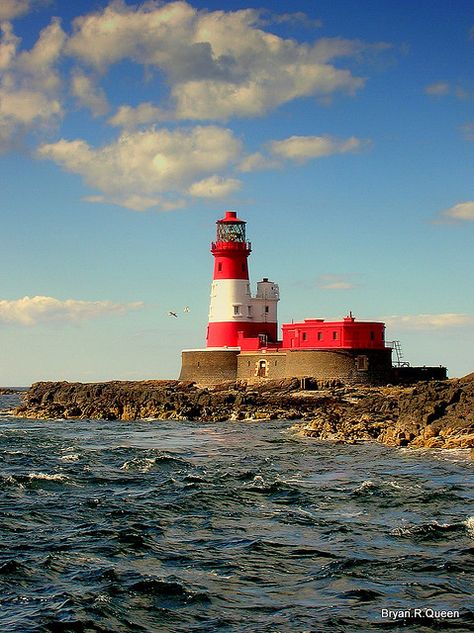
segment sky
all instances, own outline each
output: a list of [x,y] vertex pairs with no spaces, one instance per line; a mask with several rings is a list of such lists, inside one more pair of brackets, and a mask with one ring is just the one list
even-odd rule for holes
[[339,319],[351,312],[361,320],[384,320],[389,340],[400,340],[405,360],[414,365],[446,365],[451,378],[474,371],[474,176],[474,6],[471,0],[300,0],[135,2],[131,0],[0,0],[0,207],[2,231],[0,301],[0,385],[21,386],[40,380],[97,380],[173,378],[179,375],[181,349],[204,347],[212,267],[209,245],[215,234],[215,221],[231,208],[245,220],[253,249],[249,264],[252,284],[266,276],[280,285],[279,323],[311,317]]

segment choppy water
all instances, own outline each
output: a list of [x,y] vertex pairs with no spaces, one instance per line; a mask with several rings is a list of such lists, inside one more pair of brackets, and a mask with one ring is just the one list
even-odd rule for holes
[[[295,435],[288,422],[198,424],[171,422],[30,421],[4,416],[0,420],[0,630],[7,633],[60,632],[238,632],[249,633],[473,630],[474,549],[473,464],[466,452],[420,452],[369,445],[344,446],[321,443]],[[380,610],[417,608],[460,610],[460,619],[431,620],[383,619]]]

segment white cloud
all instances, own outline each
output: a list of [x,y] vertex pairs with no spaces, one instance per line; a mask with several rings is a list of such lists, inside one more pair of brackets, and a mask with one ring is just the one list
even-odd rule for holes
[[240,163],[238,167],[241,172],[251,172],[259,170],[277,168],[281,166],[281,162],[272,158],[266,156],[260,152],[255,152],[244,157]]
[[76,69],[72,74],[71,83],[71,92],[77,99],[80,105],[89,108],[94,117],[101,116],[107,113],[109,106],[107,99],[103,90],[97,86],[92,78],[81,71]]
[[468,201],[459,203],[441,212],[438,217],[438,222],[451,222],[474,221],[474,201]]
[[470,122],[465,124],[461,127],[461,130],[464,136],[465,140],[472,141],[474,141],[474,122]]
[[188,191],[190,195],[197,197],[212,198],[223,198],[236,191],[241,187],[241,183],[239,180],[231,178],[224,178],[214,175],[210,177],[194,183],[190,186]]
[[[50,73],[62,50],[66,39],[66,35],[62,29],[59,18],[53,18],[50,24],[41,31],[38,39],[32,49],[21,53],[19,61],[20,67],[32,75],[39,75],[38,80],[44,82],[44,77],[43,73],[49,74]],[[55,87],[56,85],[47,87]]]
[[460,100],[467,100],[472,98],[472,94],[470,90],[460,84],[456,85],[452,85],[447,82],[440,81],[426,86],[424,90],[427,95],[434,96],[445,96],[450,95],[455,97]]
[[[94,201],[109,201],[138,211],[156,204],[165,210],[181,205],[180,196],[196,185],[198,191],[203,189],[201,181],[229,167],[241,156],[241,142],[235,138],[230,130],[212,126],[198,126],[193,128],[176,130],[158,129],[122,134],[117,141],[99,148],[90,147],[84,140],[67,141],[63,139],[55,143],[41,145],[38,150],[38,157],[51,159],[68,171],[81,175],[89,186],[99,190],[103,195],[102,199],[95,197]],[[221,191],[231,185],[220,183]],[[219,183],[215,182],[215,190],[219,189]]]
[[172,115],[166,114],[162,109],[155,106],[149,102],[144,102],[135,107],[129,106],[121,106],[113,116],[107,120],[110,125],[123,128],[127,130],[133,130],[141,126],[146,125],[151,123],[155,123],[168,118],[172,118]]
[[443,96],[449,94],[451,89],[449,83],[440,81],[441,82],[436,82],[432,84],[427,85],[424,90],[426,94],[434,96]]
[[22,124],[30,124],[39,120],[47,120],[61,112],[61,106],[59,101],[49,98],[40,92],[28,90],[17,90],[10,93],[6,91],[0,92],[0,115],[1,119],[9,120]]
[[76,18],[73,25],[73,33],[68,43],[68,53],[102,71],[112,64],[124,59],[161,70],[165,75],[175,102],[177,118],[194,120],[205,119],[225,119],[231,116],[256,116],[293,99],[313,95],[329,95],[340,91],[352,94],[364,85],[366,79],[352,75],[350,70],[338,68],[333,63],[333,59],[346,57],[356,59],[366,50],[379,50],[380,46],[371,46],[359,41],[344,40],[340,38],[324,38],[313,44],[299,43],[294,40],[282,38],[259,28],[260,13],[256,10],[222,11],[199,11],[183,0],[164,4],[151,2],[138,6],[129,6],[117,0],[100,11]]
[[0,24],[1,41],[0,39],[0,69],[5,70],[10,66],[15,57],[20,40],[13,32],[12,25],[7,22]]
[[308,28],[322,28],[322,21],[319,19],[313,19],[303,12],[296,12],[279,14],[269,10],[261,10],[260,13],[261,16],[258,23],[262,25],[275,24],[286,24],[305,27]]
[[184,207],[187,201],[181,199],[171,200],[159,197],[153,197],[136,194],[132,194],[119,197],[101,195],[85,196],[81,199],[91,203],[97,203],[114,204],[125,207],[132,210],[141,212],[153,207],[159,207],[163,211],[169,211]]
[[327,274],[325,275],[321,275],[318,280],[318,285],[321,289],[328,290],[347,290],[351,289],[355,287],[354,283],[351,281],[350,277],[346,275]]
[[310,159],[356,151],[360,150],[367,142],[355,137],[351,137],[347,139],[337,139],[328,135],[323,136],[293,136],[280,141],[272,141],[269,145],[269,150],[273,154],[283,158],[300,162],[304,162]]
[[144,304],[140,302],[125,304],[120,304],[107,301],[86,301],[69,299],[63,300],[45,296],[38,296],[30,297],[26,296],[21,299],[15,300],[0,300],[0,322],[11,324],[16,324],[28,326],[51,322],[77,322],[111,314],[123,314],[128,311],[142,308]]
[[21,16],[27,13],[31,8],[31,0],[1,0],[0,5],[0,20],[11,20]]
[[64,113],[58,95],[60,80],[59,75],[55,67],[64,44],[65,36],[58,21],[54,20],[42,30],[38,39],[32,49],[18,53],[19,39],[14,34],[9,24],[2,26],[2,41],[0,45],[0,66],[4,71],[0,79],[0,152],[7,149],[29,131],[53,124]]
[[433,330],[457,327],[469,326],[474,324],[474,315],[458,313],[442,313],[440,314],[397,315],[382,317],[387,326],[400,329],[417,330]]

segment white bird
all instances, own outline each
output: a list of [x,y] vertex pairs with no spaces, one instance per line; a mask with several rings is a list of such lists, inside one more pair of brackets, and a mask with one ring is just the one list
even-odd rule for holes
[[168,312],[168,316],[178,318],[178,316],[176,312],[170,311]]

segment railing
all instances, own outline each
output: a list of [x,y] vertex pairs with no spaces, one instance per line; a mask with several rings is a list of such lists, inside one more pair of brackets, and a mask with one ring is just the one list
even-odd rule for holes
[[220,241],[216,242],[211,242],[211,251],[218,250],[246,250],[251,251],[251,242],[236,242],[238,241],[232,242],[227,242]]
[[400,340],[394,340],[392,341],[386,341],[386,347],[391,347],[395,353],[397,359],[393,362],[395,367],[409,367],[410,363],[403,360],[403,352],[401,346]]

